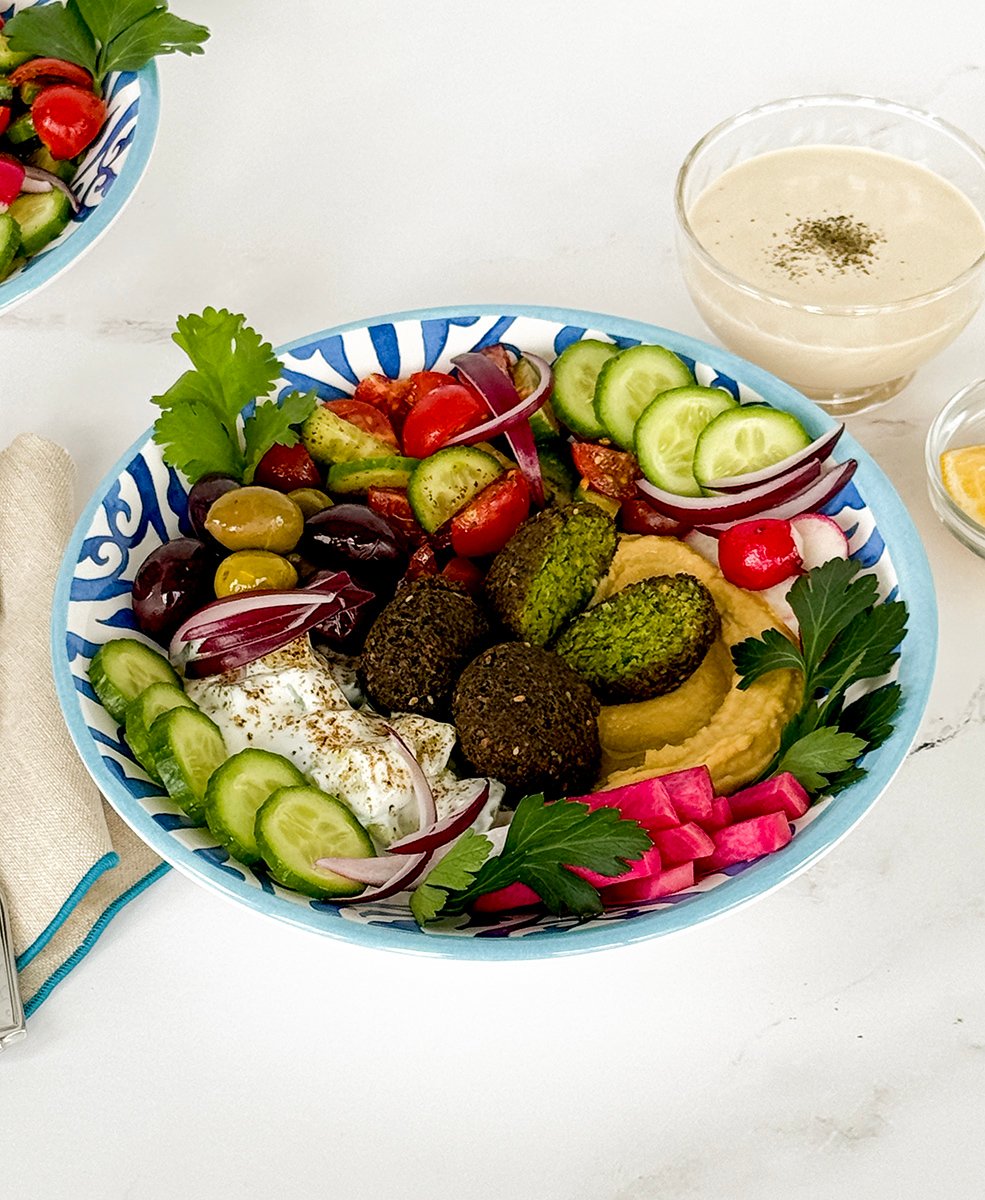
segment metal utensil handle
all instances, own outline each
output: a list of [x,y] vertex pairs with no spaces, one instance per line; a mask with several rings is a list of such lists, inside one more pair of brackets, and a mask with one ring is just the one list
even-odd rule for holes
[[10,926],[4,894],[0,889],[0,1050],[26,1036],[25,1019],[18,984]]

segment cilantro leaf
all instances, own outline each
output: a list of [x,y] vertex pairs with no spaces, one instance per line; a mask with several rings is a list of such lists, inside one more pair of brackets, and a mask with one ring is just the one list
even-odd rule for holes
[[874,749],[883,744],[893,730],[893,719],[901,704],[902,694],[899,683],[892,682],[860,697],[844,708],[838,722],[840,728],[866,740],[869,749]]
[[80,13],[76,4],[52,3],[23,9],[8,21],[4,28],[4,34],[12,51],[43,57],[58,57],[83,67],[95,75],[97,62],[97,45],[92,33]]
[[257,465],[262,457],[274,444],[293,445],[298,441],[298,436],[291,426],[303,423],[312,412],[317,402],[317,396],[314,392],[302,393],[296,391],[290,393],[279,403],[270,402],[257,405],[252,414],[244,423],[244,432],[246,448],[244,482],[251,483]]
[[804,660],[799,648],[777,629],[768,628],[758,637],[749,637],[732,647],[732,657],[740,677],[738,687],[744,690],[761,677],[775,670],[788,669],[805,670]]
[[778,765],[778,771],[792,773],[808,792],[817,792],[825,788],[830,778],[850,768],[865,749],[867,744],[863,739],[848,732],[843,732],[831,726],[823,726],[801,737],[784,752]]
[[114,37],[102,50],[99,63],[99,75],[103,77],[113,71],[137,71],[155,57],[179,52],[187,55],[204,54],[201,43],[211,36],[207,27],[184,20],[160,7],[145,16]]
[[787,598],[800,626],[801,645],[809,682],[834,639],[859,616],[878,602],[878,582],[872,574],[856,578],[860,564],[853,559],[832,559],[799,578],[791,588]]
[[414,917],[421,926],[434,919],[440,914],[452,891],[463,890],[470,885],[492,849],[492,844],[489,839],[468,828],[412,893],[410,905]]
[[127,28],[159,7],[159,0],[75,0],[81,16],[96,39],[105,45]]
[[154,425],[154,440],[163,447],[164,461],[179,470],[190,480],[195,481],[211,471],[241,479],[243,471],[243,458],[237,442],[233,441],[211,407],[190,393],[178,406],[166,408]]

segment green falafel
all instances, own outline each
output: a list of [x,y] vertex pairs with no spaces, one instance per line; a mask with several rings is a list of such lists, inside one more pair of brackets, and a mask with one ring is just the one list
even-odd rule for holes
[[463,755],[476,775],[488,775],[521,792],[543,791],[552,798],[589,788],[597,776],[601,755],[597,723],[599,705],[590,688],[555,654],[525,642],[499,644],[483,652],[464,670],[453,697],[452,712]]
[[622,703],[648,699],[675,690],[692,675],[721,631],[720,615],[708,588],[692,575],[682,574],[654,576],[631,584],[573,619],[552,647],[590,686],[604,703]]
[[524,522],[494,560],[486,577],[486,598],[504,626],[518,638],[537,646],[545,646],[568,620],[586,605],[612,562],[618,540],[613,520],[596,506],[583,502],[546,509]]
[[359,667],[359,681],[372,703],[389,711],[408,712],[430,717],[446,717],[451,695],[461,670],[489,640],[490,626],[485,614],[473,598],[451,582],[438,576],[424,576],[403,585],[374,622],[367,635]]

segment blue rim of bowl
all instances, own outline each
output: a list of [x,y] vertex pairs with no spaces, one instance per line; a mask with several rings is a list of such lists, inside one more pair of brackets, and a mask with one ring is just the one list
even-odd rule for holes
[[[84,538],[109,488],[148,440],[149,431],[136,441],[107,473],[79,519],[63,557],[52,606],[51,645],[56,690],[71,737],[96,784],[121,816],[154,851],[196,882],[257,911],[302,928],[363,946],[437,957],[488,960],[536,959],[615,948],[681,931],[732,912],[780,887],[815,863],[849,833],[891,783],[915,740],[932,684],[937,648],[937,605],[929,564],[917,530],[889,479],[846,430],[839,445],[859,462],[855,483],[879,522],[892,522],[895,536],[890,548],[901,592],[909,607],[909,629],[899,666],[904,696],[893,733],[879,749],[865,778],[839,795],[820,818],[798,832],[786,847],[707,891],[670,906],[592,927],[532,932],[519,937],[478,937],[415,933],[399,928],[345,921],[319,922],[317,913],[246,885],[237,887],[203,874],[199,857],[151,820],[102,761],[83,718],[64,650],[71,582]],[[278,356],[327,337],[377,325],[476,315],[529,317],[659,344],[667,342],[688,356],[716,368],[791,411],[818,435],[836,423],[797,391],[757,366],[699,339],[644,322],[587,311],[534,306],[464,305],[405,311],[340,325],[303,337],[276,349]]]
[[153,61],[136,73],[140,86],[140,106],[134,134],[123,168],[105,197],[72,235],[49,252],[34,270],[23,272],[9,283],[0,282],[0,314],[45,287],[83,255],[101,238],[132,197],[147,167],[155,142],[160,116],[160,92],[157,65]]

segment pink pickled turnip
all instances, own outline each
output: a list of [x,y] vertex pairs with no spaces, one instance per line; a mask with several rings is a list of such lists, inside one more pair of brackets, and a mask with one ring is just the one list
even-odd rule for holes
[[608,876],[581,866],[569,866],[567,869],[596,888],[600,888],[637,879],[647,878],[661,871],[661,852],[655,844],[643,854],[641,858],[631,861],[626,871],[618,875]]
[[717,831],[713,836],[715,850],[711,855],[696,861],[696,867],[702,872],[713,872],[728,866],[754,859],[778,850],[792,839],[792,831],[785,813],[772,813],[736,823]]
[[713,833],[722,828],[731,824],[733,820],[729,798],[722,796],[715,797],[712,803],[711,813],[707,819],[698,822],[707,833]]
[[728,798],[734,821],[743,821],[752,817],[782,812],[791,821],[805,815],[810,803],[809,796],[796,777],[788,772],[784,772],[771,778],[737,792]]
[[665,870],[647,879],[632,880],[625,883],[614,884],[600,890],[601,899],[605,906],[640,903],[655,900],[689,888],[694,885],[694,864],[689,862]]
[[572,801],[586,804],[591,811],[601,807],[613,807],[618,809],[623,819],[634,820],[650,833],[655,829],[669,828],[679,823],[679,819],[668,792],[661,779],[655,777],[619,787],[582,796],[568,797]]
[[479,896],[472,905],[472,911],[480,913],[495,913],[533,906],[541,904],[541,897],[524,883],[515,882],[506,886]]
[[711,855],[715,849],[715,844],[711,836],[695,823],[689,822],[672,829],[655,832],[653,836],[662,861],[669,867],[678,865]]
[[843,531],[833,519],[821,513],[813,512],[792,518],[790,522],[793,537],[798,546],[805,572],[833,559],[847,559],[849,552],[848,541]]
[[706,766],[701,765],[659,776],[658,780],[668,793],[671,803],[681,823],[692,821],[702,822],[710,817],[715,794],[709,770]]

